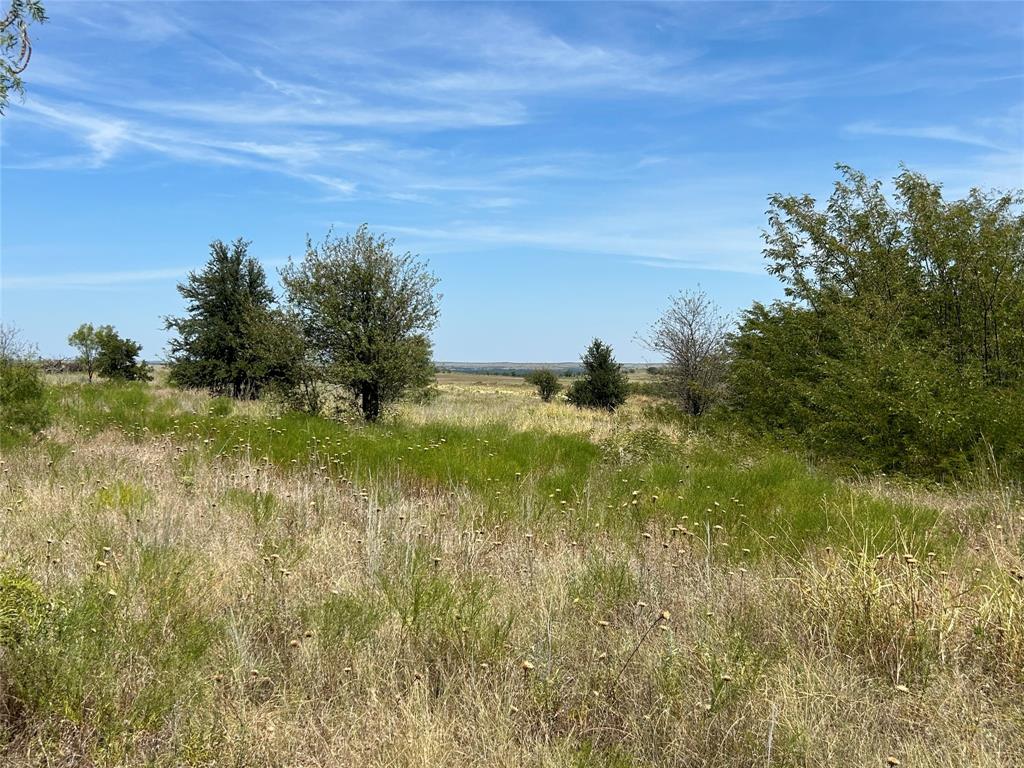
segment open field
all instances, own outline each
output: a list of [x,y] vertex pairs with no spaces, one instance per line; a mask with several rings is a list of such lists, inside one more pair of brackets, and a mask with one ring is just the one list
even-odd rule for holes
[[4,765],[465,766],[1015,766],[1024,764],[1024,502],[1020,489],[989,476],[968,487],[925,486],[883,477],[837,477],[781,450],[720,427],[698,429],[658,401],[636,397],[615,415],[542,403],[513,377],[444,374],[432,402],[403,404],[378,426],[350,425],[148,385],[87,385],[70,377],[54,380],[57,421],[42,440],[5,452],[0,480],[0,762]]

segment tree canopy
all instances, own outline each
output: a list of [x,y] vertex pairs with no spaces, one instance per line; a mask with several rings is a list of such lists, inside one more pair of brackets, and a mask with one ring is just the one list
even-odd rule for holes
[[626,401],[629,389],[628,379],[621,364],[617,363],[614,357],[612,348],[600,340],[595,338],[582,357],[583,371],[581,377],[574,381],[567,394],[567,401],[578,407],[600,408],[613,411]]
[[268,284],[265,271],[256,259],[248,255],[249,242],[239,237],[230,246],[219,240],[211,242],[209,260],[201,271],[190,273],[186,281],[178,285],[178,290],[187,303],[185,316],[166,318],[166,327],[178,334],[170,343],[170,382],[182,387],[207,389],[213,393],[239,398],[257,398],[264,387],[275,382],[291,382],[301,354],[301,337],[292,333],[284,313],[274,308],[275,294]]
[[400,397],[408,388],[425,385],[433,372],[429,334],[437,322],[439,296],[435,291],[438,280],[414,254],[394,252],[394,240],[373,234],[364,223],[352,235],[337,237],[331,233],[318,245],[307,239],[306,254],[301,262],[291,262],[280,272],[291,306],[299,318],[312,360],[324,381],[349,389],[366,419],[373,422],[380,416],[382,407]]
[[984,440],[1009,460],[1024,463],[1024,227],[1018,194],[972,191],[962,200],[945,201],[939,186],[906,169],[894,180],[892,200],[885,195],[882,183],[841,165],[841,177],[824,209],[811,196],[772,196],[765,252],[770,271],[783,282],[787,299],[768,306],[756,304],[746,312],[731,343],[734,360],[731,377],[734,406],[744,418],[767,429],[793,431],[824,452],[851,457],[865,466],[938,472],[956,470]]

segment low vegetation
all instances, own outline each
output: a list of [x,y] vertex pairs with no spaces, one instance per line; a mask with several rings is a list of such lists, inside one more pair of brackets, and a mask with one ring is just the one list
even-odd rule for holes
[[[443,385],[437,401],[409,403],[375,425],[356,425],[150,384],[55,383],[50,392],[58,419],[41,440],[4,454],[0,499],[0,756],[5,764],[182,765],[555,765],[576,766],[901,764],[1011,766],[1023,760],[1024,630],[1024,503],[1019,488],[991,476],[954,489],[901,481],[841,479],[790,454],[709,422],[665,418],[657,402],[638,396],[615,414],[540,402],[525,385],[498,390],[468,383]],[[529,421],[495,418],[505,413],[530,413]]]

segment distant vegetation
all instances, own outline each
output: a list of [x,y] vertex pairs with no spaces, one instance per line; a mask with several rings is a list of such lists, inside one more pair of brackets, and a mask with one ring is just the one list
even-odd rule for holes
[[529,373],[524,377],[527,382],[535,387],[540,398],[545,402],[550,402],[553,398],[563,387],[555,373],[549,369],[545,368],[539,368]]
[[77,362],[83,371],[87,373],[90,382],[95,374],[111,380],[130,381],[146,381],[152,379],[152,371],[146,362],[139,359],[142,347],[136,342],[130,339],[121,337],[111,325],[105,325],[94,328],[92,324],[83,324],[68,337],[68,343],[79,351]]
[[596,408],[613,411],[625,402],[629,392],[628,380],[622,365],[615,360],[612,348],[600,340],[595,338],[582,357],[582,374],[573,381],[567,392],[566,398],[569,403],[578,407]]

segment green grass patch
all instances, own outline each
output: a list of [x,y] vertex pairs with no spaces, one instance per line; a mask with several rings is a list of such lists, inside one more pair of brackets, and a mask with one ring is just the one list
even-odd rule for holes
[[[159,397],[144,385],[65,386],[62,408],[71,420],[89,431],[115,427],[136,438],[153,433],[169,434],[209,455],[246,457],[304,470],[314,466],[333,477],[345,477],[362,487],[382,479],[394,481],[375,485],[402,493],[421,488],[446,490],[465,489],[475,495],[491,523],[517,519],[532,527],[565,528],[582,537],[597,527],[627,535],[655,526],[683,528],[713,544],[722,556],[744,556],[766,550],[796,553],[811,542],[854,548],[908,542],[920,550],[947,547],[957,537],[936,527],[936,510],[896,503],[851,490],[845,483],[808,465],[800,456],[740,438],[729,432],[698,434],[681,448],[648,424],[626,429],[598,445],[581,436],[548,433],[540,430],[514,431],[501,424],[466,427],[441,422],[420,426],[399,423],[354,426],[304,414],[259,418],[243,415],[216,400],[201,413],[176,410],[174,399]],[[187,486],[190,475],[185,456],[180,471]],[[255,519],[270,514],[253,507]]]

